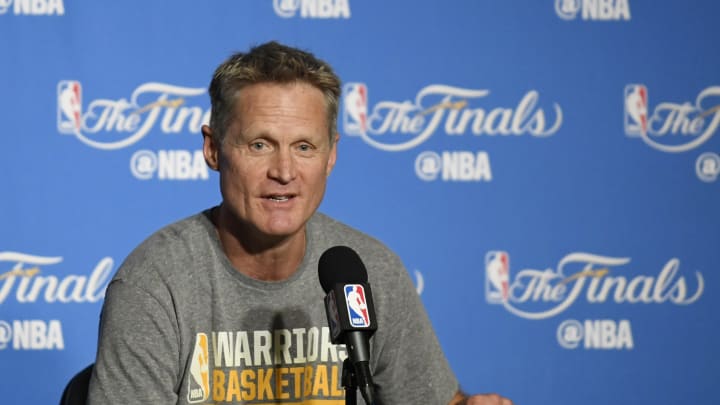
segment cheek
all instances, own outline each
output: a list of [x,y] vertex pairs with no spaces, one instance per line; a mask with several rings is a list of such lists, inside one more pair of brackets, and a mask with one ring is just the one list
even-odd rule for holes
[[257,182],[261,179],[260,170],[261,165],[244,164],[242,160],[234,157],[230,158],[226,157],[222,157],[220,161],[220,166],[219,171],[222,185],[226,189],[225,192],[236,193],[242,193],[251,188],[253,181]]
[[315,167],[312,172],[310,183],[309,185],[317,192],[317,197],[320,198],[322,197],[322,192],[326,186],[328,176],[328,172],[325,166],[320,167]]
[[244,155],[240,152],[234,149],[231,149],[219,155],[219,170],[232,177],[248,176],[252,174],[256,174],[262,165],[261,162],[256,161]]

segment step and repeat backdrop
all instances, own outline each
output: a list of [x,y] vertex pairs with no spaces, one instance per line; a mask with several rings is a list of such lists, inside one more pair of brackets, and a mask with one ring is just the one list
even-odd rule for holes
[[154,230],[220,202],[217,174],[207,169],[202,156],[200,126],[210,118],[207,86],[214,68],[232,53],[273,39],[311,51],[334,66],[343,81],[339,155],[321,210],[384,241],[401,256],[425,304],[450,362],[466,392],[500,392],[520,404],[718,404],[720,368],[720,178],[720,53],[718,49],[720,3],[715,1],[645,0],[229,0],[154,2],[142,1],[0,0],[0,404],[56,404],[69,377],[94,361],[99,313],[108,281],[129,252]]

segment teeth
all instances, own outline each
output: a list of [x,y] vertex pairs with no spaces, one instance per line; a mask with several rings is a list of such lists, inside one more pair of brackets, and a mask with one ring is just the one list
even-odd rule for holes
[[287,201],[289,198],[286,196],[271,196],[270,199],[274,201]]

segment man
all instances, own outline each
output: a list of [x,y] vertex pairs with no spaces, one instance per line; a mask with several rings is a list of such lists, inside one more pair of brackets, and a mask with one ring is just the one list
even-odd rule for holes
[[398,257],[376,240],[316,212],[337,157],[336,123],[341,83],[330,67],[306,52],[271,42],[230,58],[217,69],[210,85],[212,109],[210,125],[202,127],[205,162],[220,175],[221,205],[164,228],[142,243],[124,262],[108,288],[103,309],[97,359],[91,382],[89,404],[304,403],[344,404],[344,393],[339,382],[346,349],[331,344],[322,299],[324,294],[317,277],[318,257],[331,246],[346,245],[357,251],[367,267],[380,327],[371,340],[371,365],[378,398],[384,404],[510,404],[498,395],[464,397],[447,363],[412,284]]

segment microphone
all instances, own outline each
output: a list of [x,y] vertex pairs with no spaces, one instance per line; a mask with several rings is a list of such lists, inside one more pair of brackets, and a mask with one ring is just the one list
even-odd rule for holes
[[357,385],[367,405],[374,405],[374,386],[369,366],[369,345],[368,340],[377,329],[377,325],[370,287],[365,266],[356,252],[347,246],[334,246],[323,253],[319,260],[318,272],[320,284],[327,295],[324,300],[332,344],[345,343],[357,380]]

